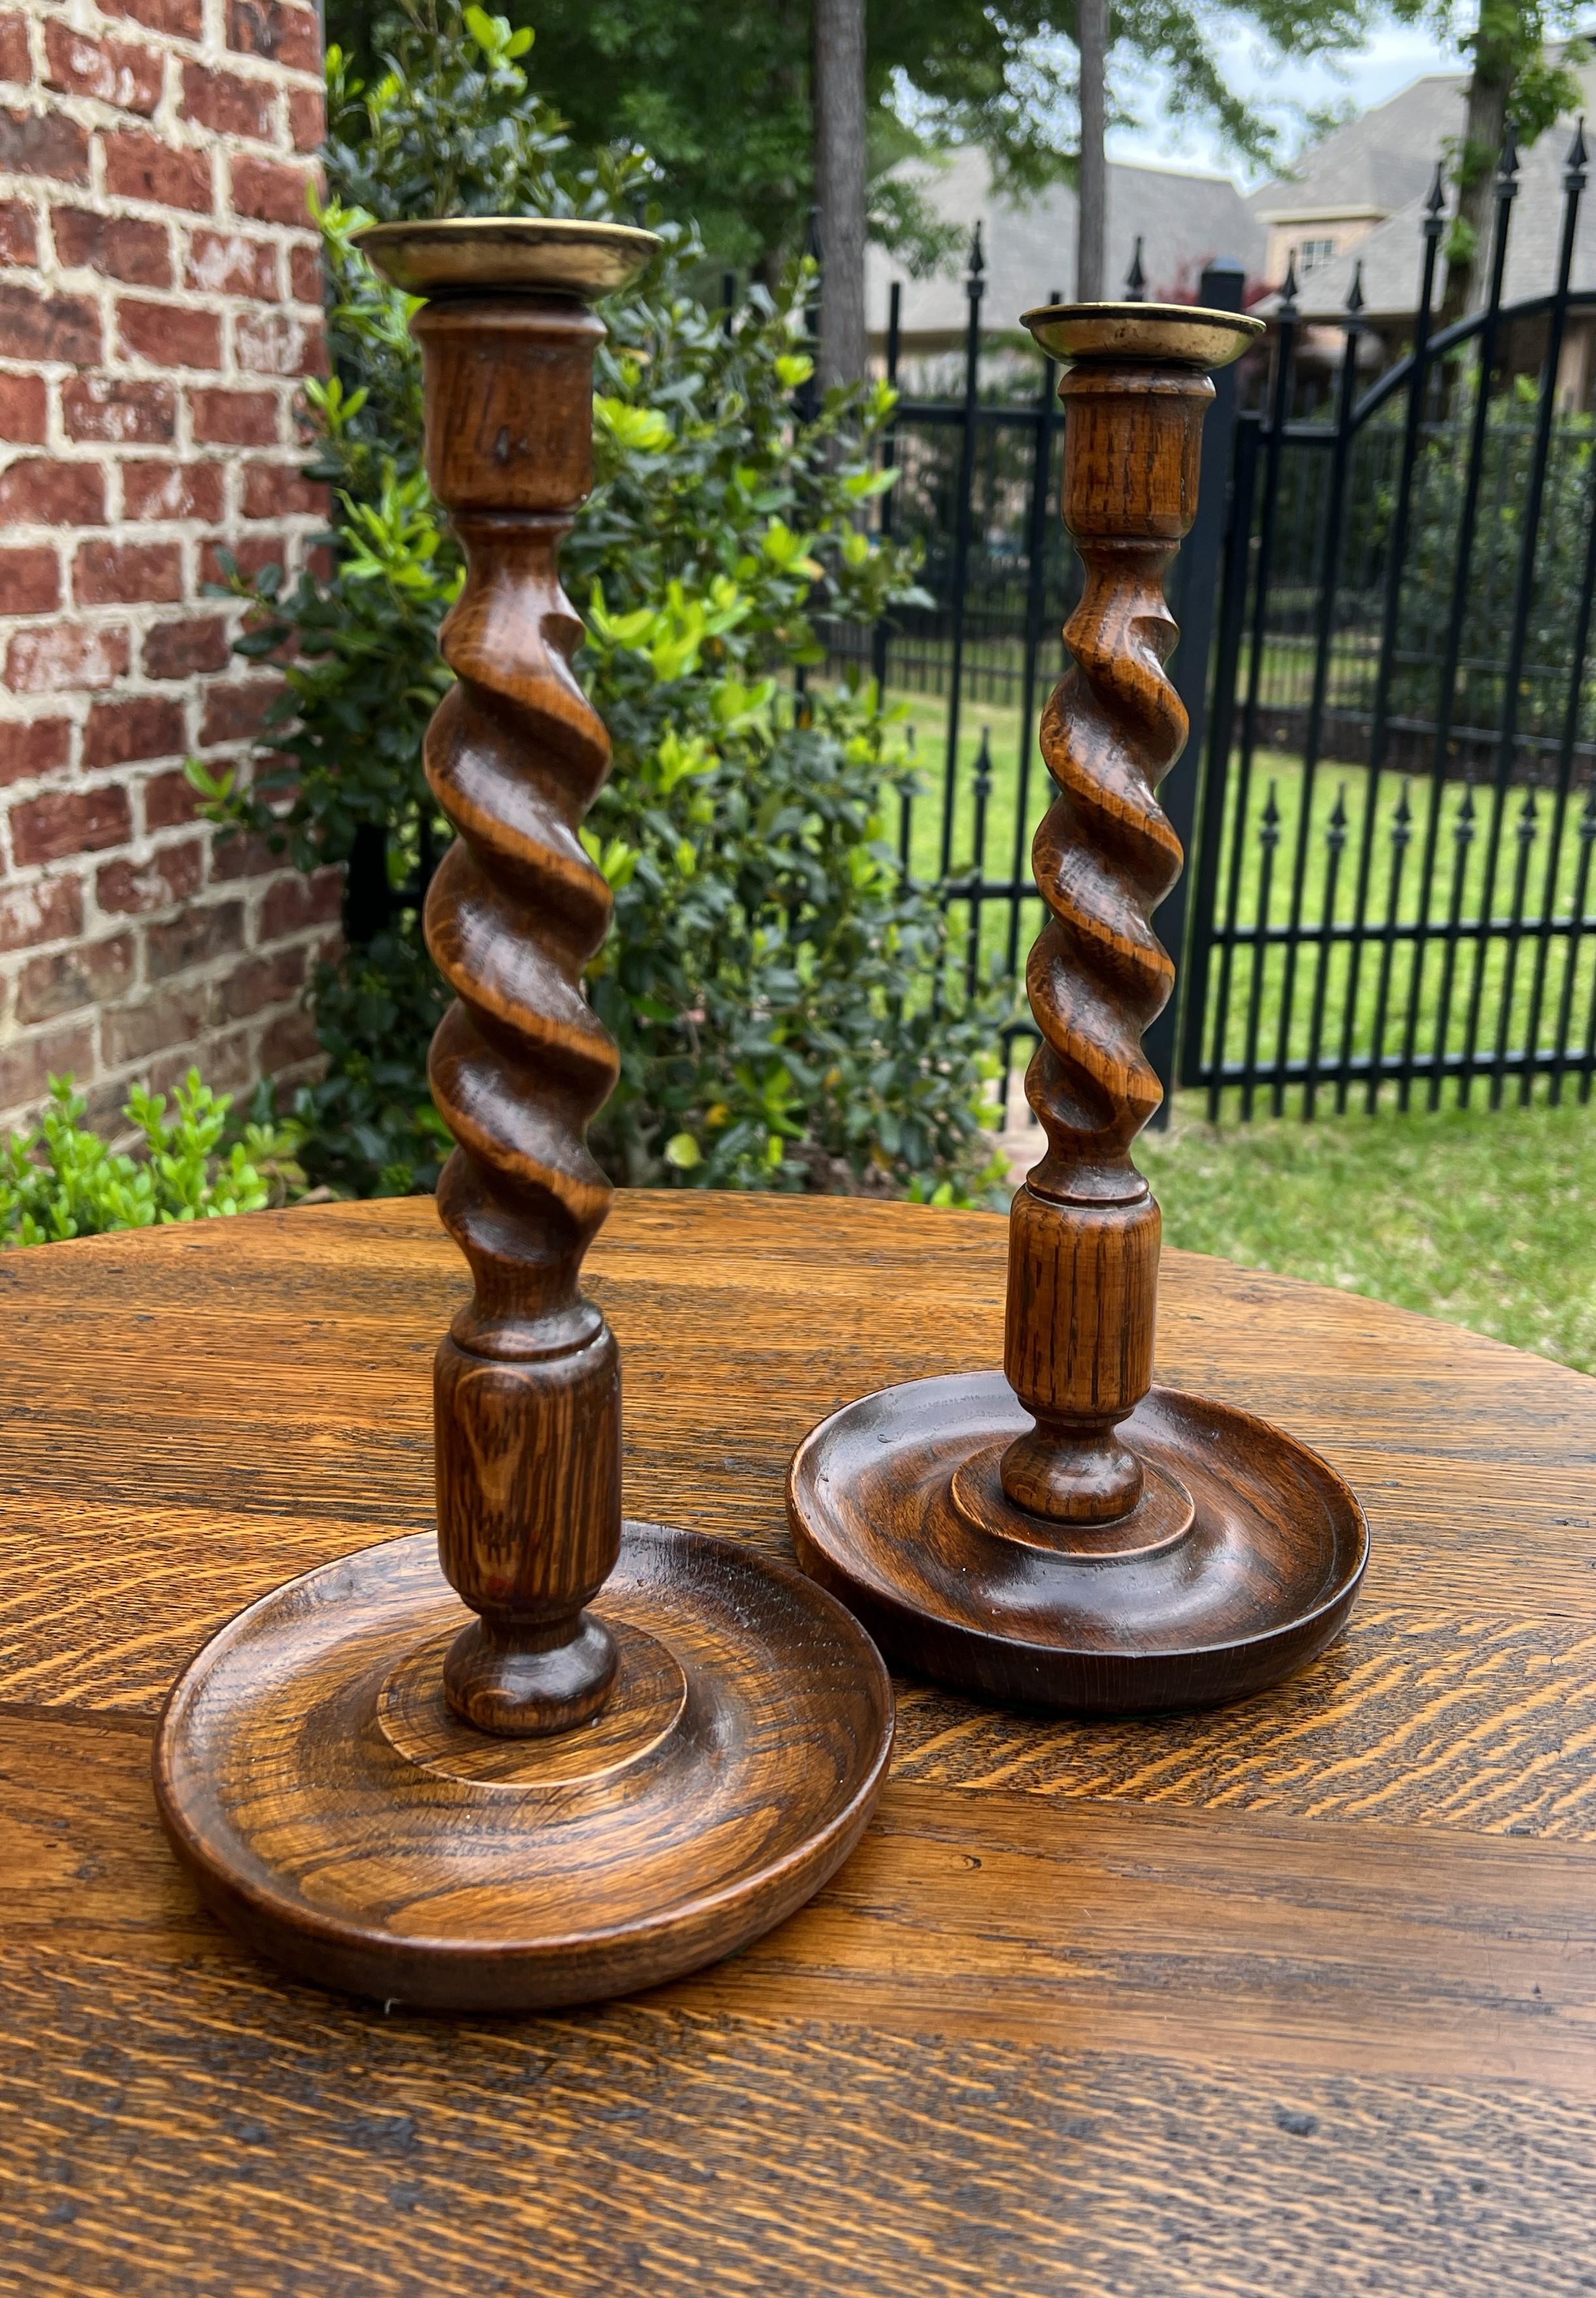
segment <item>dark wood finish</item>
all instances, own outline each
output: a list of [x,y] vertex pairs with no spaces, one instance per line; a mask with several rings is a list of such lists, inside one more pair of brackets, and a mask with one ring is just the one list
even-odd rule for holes
[[1253,1690],[1314,1655],[1341,1627],[1367,1558],[1366,1530],[1352,1492],[1269,1425],[1166,1394],[1151,1401],[1161,1222],[1158,1207],[1130,1153],[1162,1095],[1140,1040],[1172,994],[1175,970],[1150,921],[1181,872],[1181,847],[1155,794],[1186,740],[1186,713],[1164,667],[1177,634],[1164,601],[1164,581],[1196,513],[1203,416],[1213,395],[1206,368],[1237,356],[1255,323],[1134,307],[1062,307],[1025,315],[1044,345],[1065,351],[1063,516],[1085,566],[1082,599],[1064,632],[1074,664],[1044,710],[1040,740],[1056,793],[1033,839],[1034,876],[1048,913],[1029,960],[1026,987],[1041,1038],[1025,1082],[1046,1145],[1011,1205],[1003,1382],[896,1389],[851,1408],[810,1434],[794,1465],[788,1509],[800,1558],[909,1664],[966,1691],[1090,1712],[1149,1710],[1222,1700]]
[[[1288,1424],[1367,1494],[1374,1555],[1346,1634],[1296,1678],[1233,1710],[1120,1724],[1044,1721],[902,1682],[894,1776],[858,1852],[811,1905],[730,1963],[635,2001],[519,2021],[424,2017],[326,1996],[265,1970],[210,1917],[163,1843],[148,1787],[148,1741],[163,1689],[187,1650],[285,1576],[432,1522],[427,1362],[470,1286],[425,1202],[317,1209],[0,1256],[0,2286],[68,2298],[319,2298],[324,2292],[470,2298],[496,2286],[575,2298],[642,2289],[670,2298],[949,2298],[975,2287],[1015,2298],[1322,2298],[1345,2291],[1427,2298],[1565,2298],[1588,2276],[1596,2184],[1596,1382],[1451,1327],[1177,1252],[1164,1256],[1159,1339],[1162,1376]],[[588,1268],[627,1364],[625,1509],[783,1554],[782,1469],[802,1430],[843,1398],[923,1373],[991,1367],[1001,1346],[1006,1256],[1001,1219],[905,1206],[621,1194]],[[556,1745],[496,1740],[506,1762]]]
[[440,639],[455,681],[427,730],[428,781],[457,832],[428,891],[427,944],[456,996],[432,1044],[432,1090],[457,1145],[440,1178],[437,1211],[472,1271],[473,1295],[455,1315],[433,1362],[437,1535],[380,1545],[274,1591],[210,1642],[174,1686],[153,1754],[156,1796],[173,1845],[212,1907],[248,1942],[305,1979],[433,2009],[506,2010],[588,2000],[693,1970],[778,1922],[846,1858],[879,1790],[892,1740],[892,1694],[879,1657],[848,1615],[785,1569],[656,1525],[622,1526],[621,1371],[616,1342],[580,1274],[612,1194],[586,1145],[586,1126],[614,1085],[616,1049],[584,998],[581,976],[608,930],[611,898],[578,833],[609,765],[609,741],[571,665],[582,628],[559,585],[558,548],[591,484],[593,289],[640,269],[660,244],[646,234],[596,223],[377,226],[365,248],[398,277],[447,286],[411,322],[424,355],[428,475],[465,548],[466,580]]
[[1025,1085],[1047,1145],[1012,1205],[1005,1376],[1034,1426],[1006,1449],[1002,1486],[1016,1508],[1061,1523],[1098,1525],[1126,1515],[1142,1493],[1141,1458],[1117,1433],[1151,1385],[1160,1223],[1157,1207],[1131,1157],[1131,1145],[1158,1105],[1162,1092],[1139,1041],[1171,995],[1175,970],[1151,928],[1151,912],[1179,876],[1181,848],[1154,793],[1185,744],[1186,714],[1164,667],[1177,634],[1164,599],[1164,578],[1196,512],[1202,420],[1213,388],[1199,368],[1082,363],[1066,369],[1058,387],[1065,412],[1063,517],[1084,563],[1084,591],[1065,633],[1074,665],[1043,710],[1040,744],[1057,793],[1034,835],[1032,870],[1049,913],[1027,963],[1027,996],[1041,1037]]
[[610,1187],[586,1147],[586,1126],[614,1086],[616,1051],[581,994],[581,974],[606,936],[612,905],[605,882],[580,845],[579,825],[608,772],[608,739],[571,669],[581,627],[559,586],[558,549],[591,482],[592,363],[603,325],[572,299],[501,293],[429,303],[413,322],[424,360],[429,478],[466,552],[466,584],[440,639],[456,682],[429,727],[424,761],[431,788],[458,833],[432,883],[425,913],[429,949],[457,998],[436,1034],[428,1064],[434,1099],[457,1143],[438,1186],[439,1212],[472,1268],[475,1294],[440,1344],[434,1372],[439,1544],[444,1573],[474,1613],[443,1662],[447,1698],[463,1719],[488,1732],[535,1735],[585,1722],[609,1695],[618,1655],[609,1631],[585,1610],[615,1566],[621,1541],[619,1354],[600,1310],[580,1293],[580,1263],[609,1207]]
[[604,1593],[605,1628],[623,1653],[614,1696],[588,1730],[506,1740],[458,1723],[444,1697],[440,1662],[464,1616],[426,1533],[361,1551],[264,1597],[214,1640],[167,1710],[155,1758],[157,1798],[207,1901],[242,1938],[305,1980],[423,2007],[481,2011],[572,2003],[635,1989],[731,1953],[798,1907],[853,1848],[879,1791],[891,1745],[890,1690],[879,1663],[862,1665],[857,1629],[799,1573],[706,1536],[633,1523]]
[[[1004,1445],[1028,1420],[1000,1375],[926,1379],[868,1396],[821,1425],[798,1450],[790,1476],[789,1509],[802,1562],[862,1617],[880,1643],[918,1671],[984,1698],[1110,1715],[1207,1705],[1257,1690],[1316,1655],[1340,1628],[1367,1558],[1367,1529],[1341,1478],[1317,1456],[1249,1415],[1172,1390],[1152,1388],[1125,1425],[1147,1477],[1141,1504],[1096,1538],[1091,1551],[1059,1546],[1057,1525],[1013,1508],[999,1479]],[[818,1524],[829,1534],[824,1544],[807,1534]]]

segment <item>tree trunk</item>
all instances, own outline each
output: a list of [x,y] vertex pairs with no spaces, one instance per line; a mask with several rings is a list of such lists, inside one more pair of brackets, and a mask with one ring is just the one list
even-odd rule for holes
[[1447,326],[1484,304],[1490,267],[1494,176],[1505,136],[1508,102],[1513,77],[1514,58],[1504,44],[1487,45],[1483,37],[1477,44],[1468,91],[1464,136],[1454,170],[1459,188],[1458,211],[1447,247],[1447,266],[1440,325]]
[[866,369],[865,265],[867,223],[865,0],[813,0],[813,131],[817,226],[822,260],[819,371],[821,388],[862,379]]
[[1080,151],[1078,176],[1078,220],[1075,299],[1080,302],[1101,301],[1104,294],[1106,223],[1105,87],[1108,30],[1108,0],[1077,0],[1076,22],[1079,65]]

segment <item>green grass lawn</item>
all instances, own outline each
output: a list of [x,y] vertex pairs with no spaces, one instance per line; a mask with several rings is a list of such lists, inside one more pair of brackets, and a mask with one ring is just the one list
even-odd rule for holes
[[[1328,761],[1317,770],[1310,797],[1300,759],[1263,750],[1254,759],[1238,845],[1234,831],[1243,797],[1238,764],[1229,776],[1222,846],[1220,914],[1255,924],[1267,891],[1266,924],[1280,929],[1291,919],[1298,844],[1305,864],[1296,913],[1300,923],[1351,925],[1360,914],[1370,932],[1354,972],[1350,940],[1305,943],[1291,956],[1283,942],[1212,953],[1204,1054],[1265,1069],[1280,1055],[1299,1062],[1318,1045],[1320,1094],[1333,1100],[1339,1060],[1401,1050],[1462,1052],[1471,1038],[1487,1054],[1517,1051],[1533,1032],[1543,1048],[1563,1040],[1576,1053],[1596,1029],[1596,932],[1536,934],[1550,882],[1551,914],[1567,918],[1583,893],[1587,917],[1593,887],[1580,789],[1559,822],[1551,794],[1508,790],[1489,908],[1500,929],[1484,944],[1447,940],[1448,913],[1476,917],[1485,900],[1493,796],[1487,789],[1473,794],[1472,836],[1457,837],[1467,799],[1463,785],[1381,775],[1363,869],[1370,778],[1364,769]],[[1044,801],[1047,782],[1039,756],[1030,765],[1024,826],[1017,820],[1024,739],[1017,707],[967,700],[961,714],[948,857],[956,978],[973,956],[985,976],[1022,959],[1043,919],[1040,899],[1025,899],[1016,928],[1006,902],[986,902],[976,915],[957,885],[976,864],[975,770],[983,737],[992,763],[982,873],[988,882],[1029,870],[1029,833]],[[914,733],[925,787],[910,809],[909,855],[914,875],[932,883],[942,874],[948,708],[942,697],[893,692]],[[1380,938],[1384,927],[1427,919],[1427,938]],[[1277,819],[1271,861],[1261,834],[1271,806]],[[1300,1106],[1301,1087],[1284,1088],[1275,1113]],[[1427,900],[1422,892],[1427,847],[1432,850]],[[1487,1097],[1492,1081],[1476,1079],[1471,1097]],[[1519,1089],[1510,1071],[1500,1082],[1509,1098]],[[1348,1082],[1354,1100],[1366,1090],[1353,1071]],[[1413,1090],[1422,1103],[1429,1088],[1421,1075]],[[1459,1088],[1448,1079],[1440,1093],[1449,1102]],[[1332,817],[1342,809],[1338,851]]]
[[[1596,935],[1553,936],[1545,946],[1524,925],[1541,916],[1550,873],[1551,914],[1567,916],[1582,889],[1580,794],[1564,812],[1559,832],[1551,794],[1507,791],[1489,910],[1502,928],[1485,942],[1449,946],[1444,931],[1432,930],[1420,952],[1411,938],[1366,945],[1353,995],[1349,943],[1303,946],[1292,968],[1284,945],[1268,946],[1260,968],[1252,946],[1235,951],[1222,1050],[1226,1062],[1305,1058],[1317,1035],[1324,1069],[1333,1072],[1341,1052],[1398,1051],[1411,1029],[1416,1050],[1463,1051],[1474,1023],[1478,1045],[1488,1051],[1522,1047],[1533,1025],[1540,1045],[1551,1047],[1566,1011],[1570,1038],[1583,1042],[1596,989]],[[1327,762],[1316,773],[1303,839],[1305,779],[1300,760],[1263,752],[1254,762],[1238,859],[1236,918],[1250,925],[1261,917],[1266,851],[1260,835],[1271,798],[1278,819],[1265,922],[1281,928],[1292,918],[1294,873],[1299,843],[1306,857],[1299,920],[1350,924],[1357,915],[1371,778],[1365,769]],[[1452,913],[1477,918],[1485,904],[1493,796],[1476,790],[1468,822],[1462,784],[1432,785],[1386,772],[1376,794],[1361,916],[1374,930],[1425,917],[1435,930]],[[1228,914],[1239,777],[1233,765],[1226,807],[1220,914]],[[1213,1054],[1223,957],[1215,952],[1205,1046]],[[1344,816],[1339,859],[1329,835],[1338,805]],[[1421,894],[1426,848],[1433,843],[1429,902]]]
[[[1139,1159],[1159,1191],[1170,1243],[1389,1301],[1596,1373],[1596,1107],[1578,1104],[1572,1076],[1561,1107],[1548,1106],[1543,1079],[1530,1107],[1488,1110],[1489,1080],[1477,1080],[1469,1109],[1394,1111],[1364,1114],[1360,1088],[1346,1117],[1333,1115],[1333,1092],[1321,1094],[1314,1123],[1294,1115],[1238,1125],[1232,1092],[1222,1128],[1203,1122],[1203,1095],[1182,1094],[1170,1130],[1139,1144]],[[983,731],[989,735],[994,778],[987,814],[985,877],[1006,878],[1014,864],[1022,732],[1016,707],[967,700],[962,712],[950,857],[956,876],[974,863],[974,773]],[[1368,774],[1333,763],[1319,770],[1309,814],[1304,918],[1353,915]],[[1256,918],[1263,850],[1257,834],[1271,788],[1280,822],[1269,916],[1284,923],[1304,792],[1299,760],[1262,752],[1255,761],[1241,847],[1238,916]],[[1388,836],[1403,783],[1382,776],[1363,914],[1373,922],[1415,917],[1429,799],[1427,784],[1409,785],[1412,834],[1403,850]],[[911,864],[922,880],[939,876],[947,704],[936,696],[895,693],[915,731],[928,789],[911,811]],[[1252,951],[1237,952],[1222,1051],[1227,1062],[1244,1058],[1249,1033],[1265,1061],[1281,1042],[1285,952],[1269,949],[1253,996]],[[1316,1006],[1331,1079],[1347,1016],[1345,945],[1332,949],[1320,986],[1317,950],[1300,953],[1284,1039],[1289,1054],[1304,1054]],[[1353,1053],[1369,1051],[1383,1019],[1386,1046],[1400,1045],[1413,988],[1411,944],[1395,943],[1386,970],[1378,946],[1365,948],[1349,1037]],[[1483,1043],[1494,1046],[1503,973],[1513,965],[1509,1044],[1523,1043],[1535,971],[1535,943],[1501,936],[1489,943],[1479,995]],[[1442,790],[1430,917],[1444,920],[1452,895],[1460,785]],[[1428,943],[1418,986],[1416,1043],[1433,1046],[1447,988],[1444,944]],[[1585,934],[1567,999],[1570,1039],[1580,1043],[1596,1009],[1596,934]],[[1475,914],[1482,894],[1489,792],[1476,794],[1477,836],[1464,846],[1460,911]],[[1520,842],[1513,834],[1523,793],[1511,792],[1492,913],[1511,917]],[[1543,1044],[1552,1043],[1565,991],[1566,940],[1550,944],[1538,1029]],[[1473,987],[1474,950],[1460,949],[1450,987],[1446,1043],[1461,1046]],[[1557,862],[1553,908],[1566,914],[1578,887],[1577,814],[1571,808]],[[1550,847],[1551,805],[1542,793],[1526,874],[1526,912],[1538,907]],[[989,908],[979,921],[982,964],[1002,963],[1008,936],[1008,910]],[[1326,831],[1343,791],[1350,831],[1332,889]],[[1024,909],[1017,945],[1022,957],[1041,922],[1040,901]],[[955,897],[949,906],[961,954],[967,945],[968,905]],[[1039,758],[1032,766],[1027,812],[1033,822],[1046,788]],[[1224,849],[1227,872],[1238,789],[1232,774]]]
[[1167,1132],[1142,1137],[1136,1157],[1157,1190],[1169,1244],[1344,1289],[1438,1317],[1590,1372],[1596,1371],[1596,1106],[1571,1104],[1493,1112],[1474,1110],[1211,1127],[1201,1120],[1199,1096],[1181,1095]]

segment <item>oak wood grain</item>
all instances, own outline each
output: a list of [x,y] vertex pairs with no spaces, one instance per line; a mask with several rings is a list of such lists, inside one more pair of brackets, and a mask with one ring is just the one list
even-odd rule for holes
[[1246,338],[1213,314],[1183,322],[1161,307],[1086,305],[1024,315],[1044,349],[1067,344],[1060,512],[1083,566],[1082,593],[1063,632],[1070,663],[1040,720],[1049,794],[1031,848],[1042,922],[1027,960],[1025,989],[1038,1038],[1024,1084],[1043,1145],[1010,1205],[1003,1374],[895,1383],[860,1397],[815,1426],[794,1458],[787,1510],[799,1561],[867,1624],[888,1657],[959,1693],[1100,1717],[1185,1709],[1251,1696],[1310,1665],[1341,1632],[1368,1561],[1368,1526],[1354,1490],[1304,1453],[1289,1427],[1154,1383],[1161,1215],[1131,1150],[1163,1095],[1141,1038],[1170,998],[1176,969],[1155,931],[1154,912],[1179,878],[1182,848],[1157,794],[1188,737],[1187,714],[1166,668],[1178,633],[1164,598],[1165,580],[1197,512],[1203,417],[1214,394],[1206,369],[1238,357]]
[[610,1186],[586,1146],[587,1125],[613,1088],[619,1055],[583,996],[580,977],[606,937],[613,905],[607,884],[580,843],[580,824],[609,773],[610,741],[571,666],[583,628],[560,585],[559,550],[591,484],[592,364],[605,328],[593,311],[561,294],[487,293],[428,302],[411,320],[424,363],[428,476],[463,549],[466,578],[438,641],[454,680],[426,730],[424,761],[432,792],[456,832],[425,896],[426,946],[455,998],[433,1036],[427,1065],[433,1098],[456,1145],[438,1180],[438,1212],[471,1267],[473,1292],[439,1344],[433,1374],[439,1551],[444,1573],[474,1614],[442,1659],[446,1697],[461,1719],[488,1732],[526,1737],[580,1726],[612,1696],[619,1656],[607,1629],[585,1609],[616,1565],[621,1540],[619,1353],[599,1309],[580,1292],[581,1261],[609,1207]]
[[1140,1456],[1117,1432],[1151,1384],[1161,1221],[1158,1208],[1131,1157],[1132,1144],[1163,1097],[1140,1038],[1171,996],[1175,966],[1156,935],[1151,913],[1179,877],[1182,848],[1156,793],[1186,743],[1187,715],[1164,666],[1178,633],[1164,598],[1166,575],[1196,514],[1202,421],[1214,388],[1197,368],[1139,362],[1132,348],[1124,362],[1084,361],[1067,369],[1058,387],[1065,417],[1061,514],[1083,563],[1083,593],[1064,632],[1072,666],[1043,709],[1039,742],[1051,777],[1051,800],[1034,835],[1032,861],[1044,919],[1026,964],[1027,997],[1040,1036],[1024,1085],[1046,1145],[1013,1199],[1004,1374],[1036,1426],[1009,1443],[1001,1462],[1002,1488],[1016,1509],[1092,1525],[1128,1513],[1143,1492]]
[[1591,2022],[1596,2013],[1596,1852],[1399,1829],[1367,1830],[1352,1861],[1337,1830],[1207,1811],[1152,1816],[1082,1799],[1043,1810],[1026,1796],[890,1789],[873,1837],[829,1892],[780,1932],[708,1978],[584,2016],[485,2024],[382,2015],[260,1974],[199,1911],[161,1845],[142,1764],[144,1735],[56,1718],[0,1726],[0,2254],[31,2291],[513,2290],[534,2257],[541,2288],[944,2293],[972,2275],[993,2292],[1580,2289],[1582,2220],[1596,2197]]
[[[952,2035],[1222,2059],[1323,2073],[1408,2074],[1475,2083],[1546,2081],[1566,2096],[1596,2096],[1596,1848],[1373,1824],[1362,1828],[1354,1861],[1337,1831],[1308,1823],[1217,1810],[1138,1811],[1080,1797],[1050,1800],[901,1783],[889,1788],[866,1843],[829,1890],[770,1935],[711,1971],[659,1990],[651,2000],[748,2014],[835,2019],[926,2038]],[[0,1722],[0,1774],[16,1790],[0,1823],[0,1940],[56,1938],[90,1954],[136,1933],[159,1961],[234,1955],[164,1864],[134,1734],[89,1743],[78,1731]]]
[[610,739],[572,667],[584,627],[561,587],[560,549],[591,488],[594,360],[605,333],[583,280],[634,278],[662,243],[630,227],[571,219],[444,219],[366,234],[366,253],[391,285],[437,277],[408,325],[421,354],[427,478],[463,552],[463,581],[437,639],[450,679],[425,731],[424,773],[455,836],[425,890],[426,947],[453,996],[427,1056],[432,1098],[455,1145],[437,1180],[436,1211],[469,1267],[473,1292],[440,1341],[433,1364],[435,1528],[324,1563],[252,1603],[197,1653],[165,1700],[151,1758],[155,1797],[170,1845],[213,1914],[293,1975],[408,2007],[516,2013],[607,1998],[699,1969],[784,1919],[845,1862],[868,1820],[891,1756],[893,1702],[882,1657],[844,1608],[791,1566],[698,1533],[622,1517],[621,1352],[580,1273],[613,1195],[586,1137],[619,1072],[618,1049],[585,997],[584,975],[607,935],[613,898],[580,827],[609,771]]
[[[0,1259],[0,1351],[6,1416],[0,1460],[0,1698],[29,1696],[62,1667],[105,1702],[153,1707],[181,1661],[208,1631],[293,1568],[432,1521],[426,1374],[438,1326],[469,1293],[455,1252],[424,1200],[256,1215],[218,1252],[210,1229],[108,1237]],[[1001,1217],[834,1200],[793,1207],[768,1199],[623,1192],[590,1263],[592,1284],[626,1350],[629,1431],[622,1476],[626,1512],[787,1547],[780,1492],[791,1449],[815,1418],[866,1388],[942,1370],[988,1367],[1001,1349],[1006,1237]],[[1161,1377],[1287,1424],[1364,1493],[1375,1541],[1364,1600],[1450,1616],[1596,1622],[1596,1388],[1588,1377],[1434,1320],[1202,1257],[1165,1254],[1158,1347]],[[87,1542],[105,1565],[88,1583],[58,1567]]]
[[597,1612],[619,1660],[612,1698],[584,1729],[547,1734],[488,1734],[456,1714],[441,1664],[467,1616],[429,1533],[374,1545],[274,1590],[220,1631],[174,1687],[159,1720],[152,1765],[167,1837],[208,1905],[247,1943],[300,1977],[411,2008],[515,2013],[623,1995],[710,1963],[785,1918],[843,1864],[864,1830],[885,1775],[893,1731],[886,1670],[850,1616],[794,1567],[703,1534],[629,1520]]
[[[420,1201],[309,1211],[0,1255],[0,2291],[283,2298],[652,2292],[835,2298],[1123,2298],[1555,2295],[1588,2289],[1596,2179],[1592,1957],[1596,1824],[1596,1382],[1445,1326],[1188,1255],[1165,1256],[1158,1343],[1160,1376],[1280,1418],[1361,1484],[1374,1527],[1374,1558],[1351,1633],[1294,1684],[1209,1716],[1084,1726],[983,1708],[909,1681],[901,1685],[900,1749],[878,1827],[811,1909],[715,1975],[598,2012],[498,2022],[383,2015],[265,1973],[205,1915],[161,1846],[146,1782],[147,1732],[170,1675],[232,1610],[295,1571],[431,1520],[425,1369],[436,1332],[466,1293],[457,1253]],[[995,1359],[1003,1329],[1003,1222],[924,1207],[621,1194],[588,1270],[628,1362],[627,1509],[783,1550],[782,1478],[791,1445],[819,1413],[871,1384]]]
[[635,2291],[718,2298],[902,2298],[1168,2294],[1394,2294],[1395,2298],[1558,2298],[1590,2288],[1583,2231],[1596,2201],[1586,2104],[1510,2088],[1304,2075],[958,2038],[937,2046],[837,2021],[728,2017],[645,2004],[494,2030],[338,2012],[296,1988],[264,1995],[242,1972],[207,1963],[183,1972],[181,1992],[113,1955],[63,1966],[21,1949],[0,1954],[0,1980],[32,2050],[0,2068],[0,2269],[12,2288],[71,2298],[182,2290],[210,2297],[427,2298],[438,2291],[583,2298]]

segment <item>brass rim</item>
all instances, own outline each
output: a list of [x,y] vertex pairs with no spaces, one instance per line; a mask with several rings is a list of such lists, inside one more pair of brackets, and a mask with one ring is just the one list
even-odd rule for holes
[[506,293],[564,294],[592,302],[616,292],[638,277],[662,244],[658,236],[635,227],[578,218],[463,217],[372,224],[354,235],[356,244],[383,278],[407,293],[427,298],[453,294]]
[[1229,365],[1264,334],[1264,322],[1238,313],[1179,305],[1124,302],[1096,302],[1039,307],[1021,314],[1021,321],[1043,349],[1060,360],[1069,362],[1106,360],[1176,364],[1211,369]]

